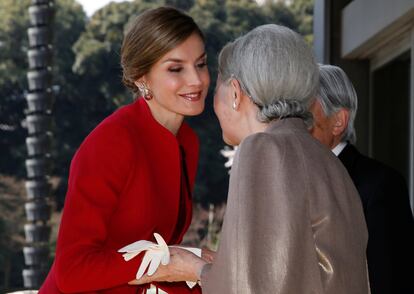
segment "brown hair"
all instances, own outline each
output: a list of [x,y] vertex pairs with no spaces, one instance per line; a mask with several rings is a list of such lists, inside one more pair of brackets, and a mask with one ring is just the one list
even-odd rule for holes
[[187,39],[191,34],[196,33],[204,40],[204,36],[200,29],[191,17],[183,12],[171,7],[161,7],[148,10],[136,17],[129,27],[124,38],[121,50],[121,64],[123,71],[123,84],[137,94],[138,90],[134,82],[149,72],[152,66],[163,56],[168,52]]

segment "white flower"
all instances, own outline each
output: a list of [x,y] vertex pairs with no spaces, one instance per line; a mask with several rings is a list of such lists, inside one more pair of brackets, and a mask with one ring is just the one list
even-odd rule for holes
[[233,163],[234,157],[237,150],[237,147],[232,147],[226,146],[219,152],[221,153],[223,157],[227,158],[227,162],[223,165],[227,168],[231,168]]
[[158,233],[154,233],[154,236],[158,244],[149,241],[143,240],[138,241],[131,244],[118,250],[118,252],[125,252],[123,255],[125,261],[129,261],[143,251],[146,251],[140,266],[138,270],[136,275],[136,279],[139,280],[144,274],[146,269],[148,268],[147,275],[150,276],[154,274],[160,264],[167,265],[170,260],[170,255],[169,251],[168,246],[162,237]]

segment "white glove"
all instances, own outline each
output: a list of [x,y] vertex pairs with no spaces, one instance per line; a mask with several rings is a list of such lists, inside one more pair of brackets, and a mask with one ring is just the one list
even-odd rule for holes
[[[138,270],[136,275],[136,279],[139,280],[144,274],[149,264],[147,275],[150,276],[154,274],[158,268],[160,264],[167,265],[170,261],[170,254],[168,246],[163,238],[158,233],[154,233],[154,236],[158,244],[145,240],[141,240],[128,245],[118,250],[118,252],[123,253],[123,257],[126,262],[132,259],[142,252],[146,251],[140,266]],[[191,252],[201,258],[201,249],[197,248],[186,247],[176,246],[171,246],[174,247],[179,248],[187,250]],[[196,282],[186,281],[187,285],[192,288],[197,284]]]

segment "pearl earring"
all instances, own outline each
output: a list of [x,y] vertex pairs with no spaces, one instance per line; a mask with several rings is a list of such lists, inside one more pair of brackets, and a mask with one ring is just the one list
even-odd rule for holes
[[234,93],[234,100],[232,106],[233,110],[236,110],[237,106],[236,99],[237,99],[237,95],[238,94]]
[[237,106],[237,104],[235,100],[234,99],[232,106],[233,110],[236,110]]

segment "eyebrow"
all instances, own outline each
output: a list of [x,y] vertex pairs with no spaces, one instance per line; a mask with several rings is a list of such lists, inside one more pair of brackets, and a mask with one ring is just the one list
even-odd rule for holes
[[[170,62],[183,63],[184,61],[185,60],[174,58],[170,58],[162,62],[163,63]],[[196,60],[200,60],[201,59],[207,55],[206,52],[202,53]]]

